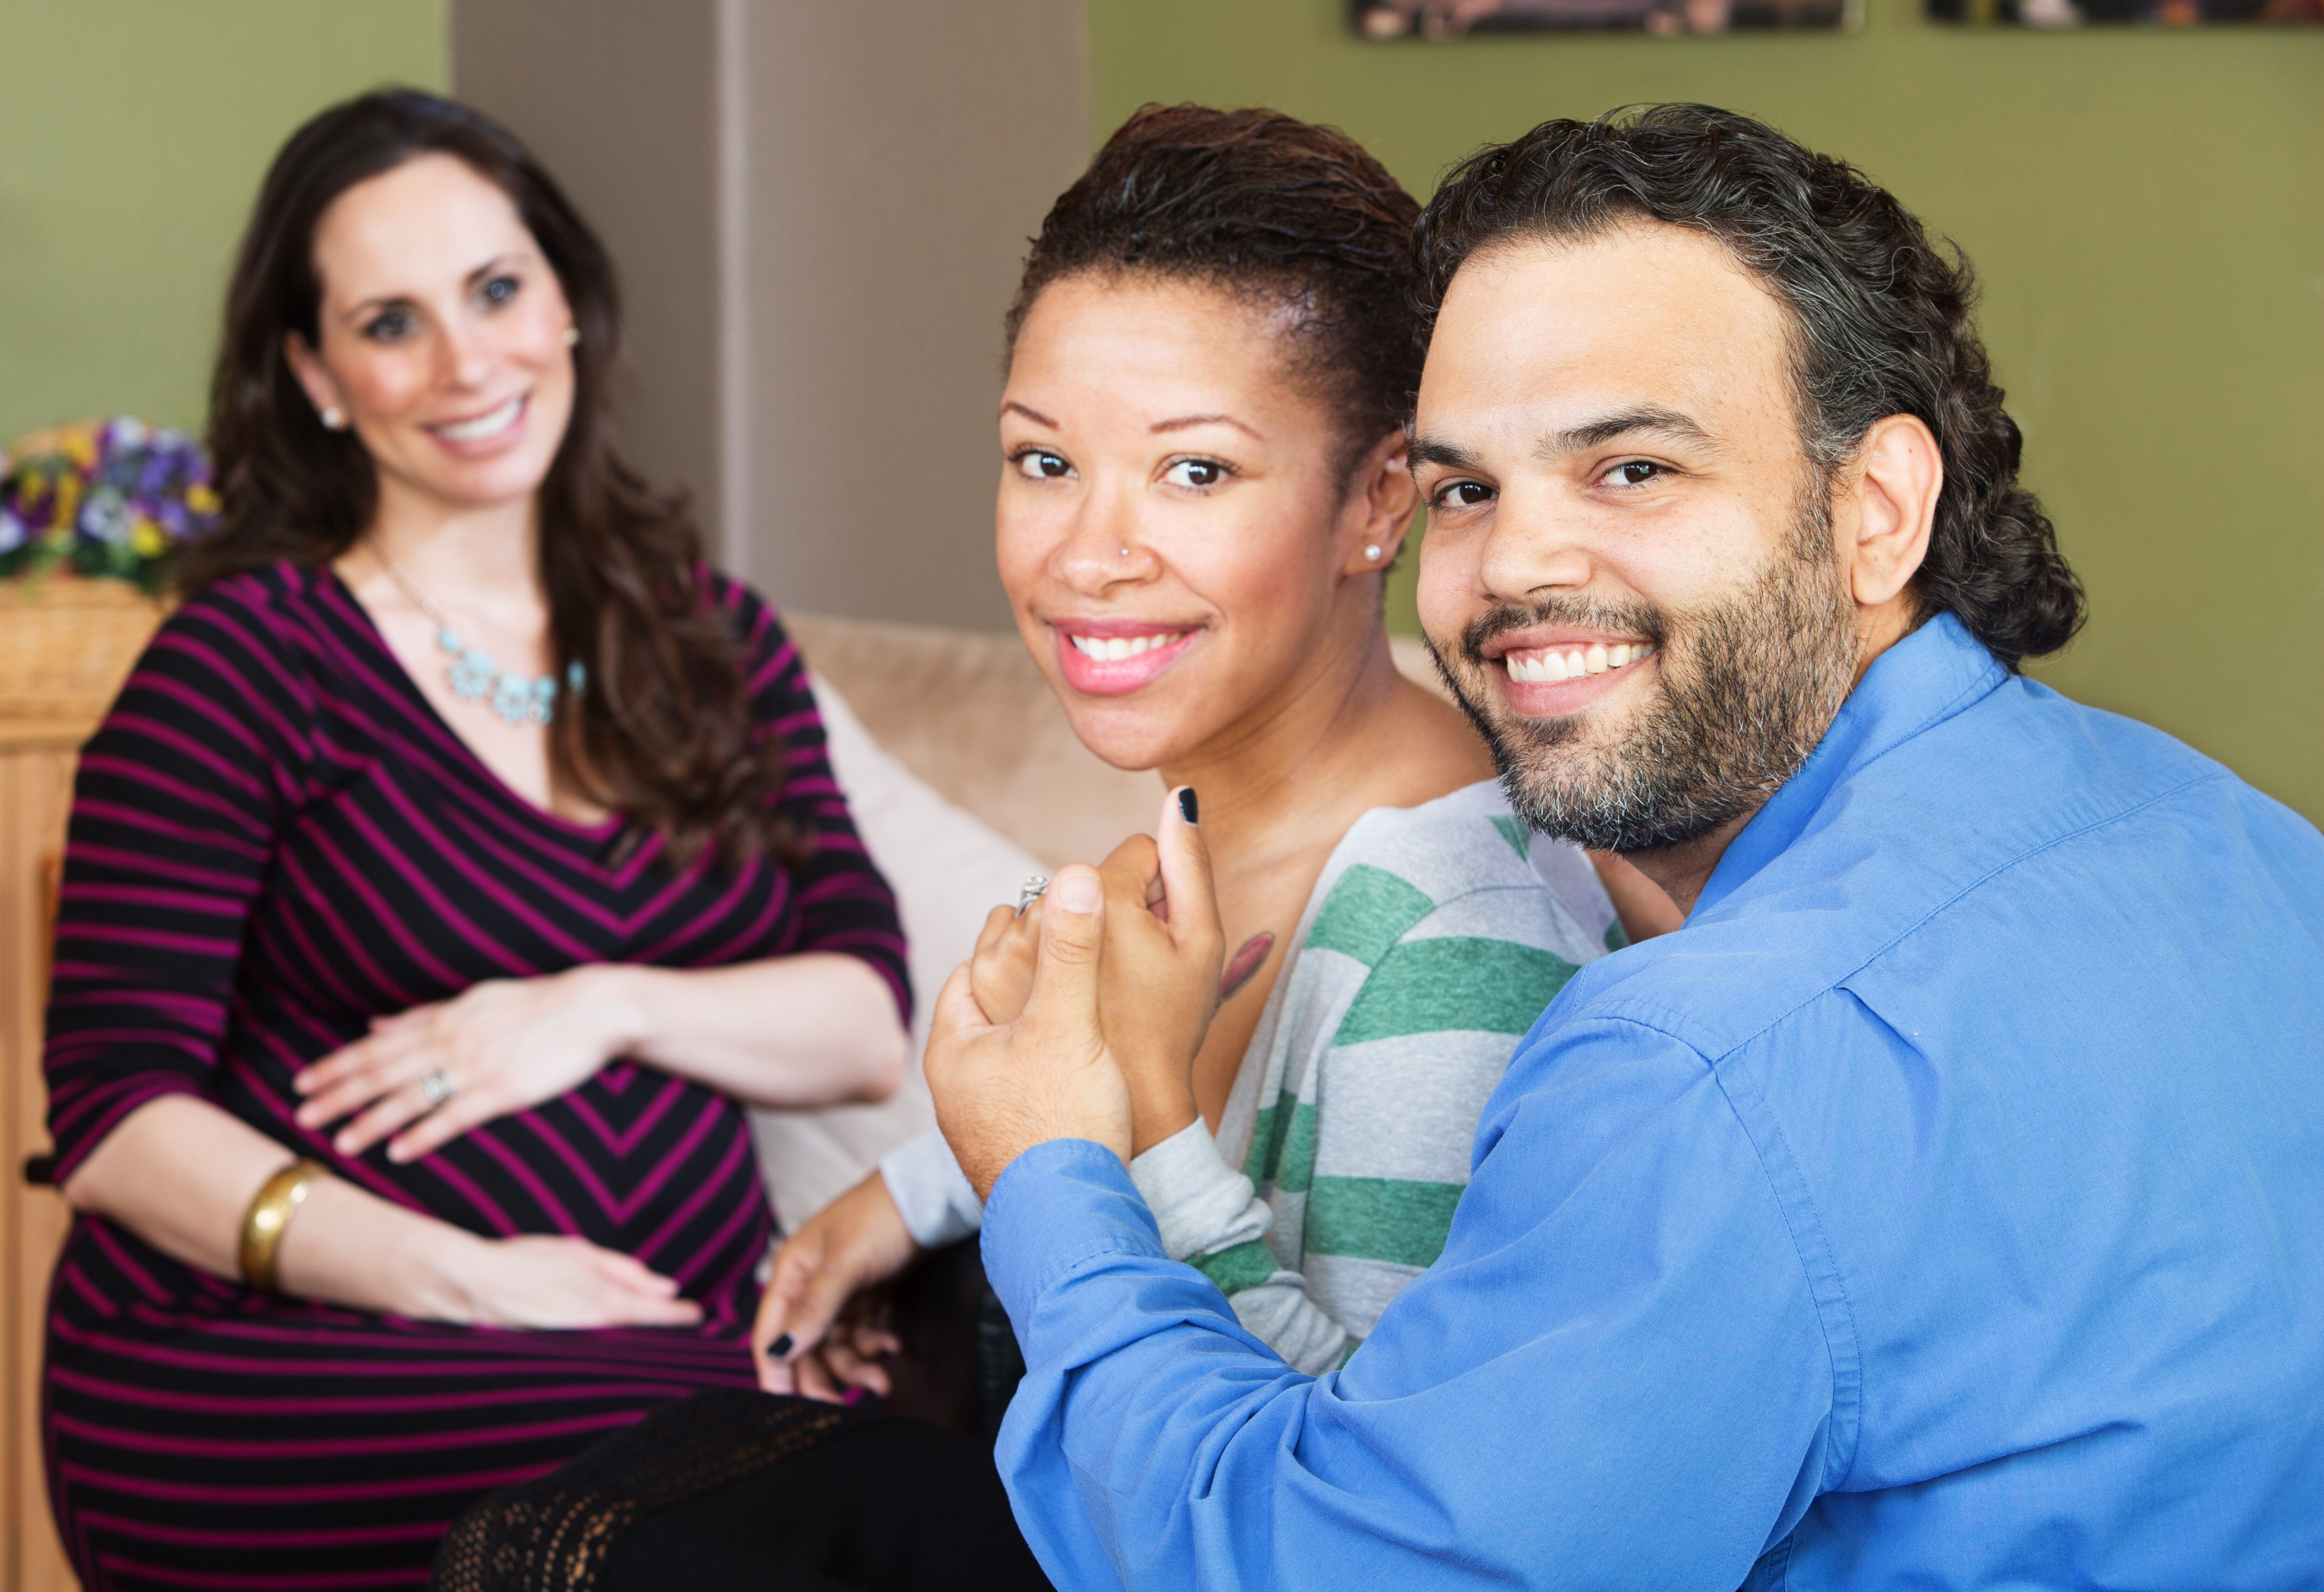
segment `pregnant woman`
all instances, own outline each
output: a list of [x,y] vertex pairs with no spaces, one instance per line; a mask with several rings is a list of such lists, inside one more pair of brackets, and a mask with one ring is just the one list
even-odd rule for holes
[[420,1586],[446,1523],[479,1494],[549,1471],[599,1437],[696,1389],[753,1385],[746,1338],[772,1229],[742,1109],[880,1098],[899,1076],[908,996],[892,897],[855,838],[796,652],[761,601],[708,569],[684,502],[651,492],[610,448],[606,396],[622,325],[605,252],[546,174],[503,129],[446,101],[400,92],[342,105],[300,130],[270,170],[234,271],[210,422],[225,524],[188,559],[182,597],[81,760],[64,875],[46,1063],[60,1184],[78,1216],[55,1274],[43,1410],[53,1504],[86,1587]]
[[[1382,581],[1416,508],[1402,426],[1424,354],[1408,297],[1416,206],[1366,152],[1342,134],[1274,114],[1148,107],[1123,126],[1046,219],[1009,318],[1012,356],[1001,414],[1000,566],[1023,635],[1084,742],[1109,762],[1195,788],[1227,938],[1219,1007],[1189,1077],[1139,1076],[1135,1176],[1170,1248],[1225,1290],[1242,1322],[1304,1371],[1327,1371],[1353,1352],[1387,1303],[1441,1249],[1481,1109],[1521,1035],[1581,962],[1678,921],[1666,898],[1627,865],[1557,844],[1533,839],[1501,798],[1486,750],[1456,712],[1396,672],[1382,617]],[[843,1299],[977,1228],[975,1197],[932,1132],[805,1226],[779,1253],[757,1333],[767,1385],[832,1397],[844,1383],[886,1391],[877,1322],[830,1328]],[[988,929],[975,993],[1001,1021],[1021,1002],[1038,909]],[[1598,671],[1636,662],[1622,638],[1576,636],[1573,666]]]

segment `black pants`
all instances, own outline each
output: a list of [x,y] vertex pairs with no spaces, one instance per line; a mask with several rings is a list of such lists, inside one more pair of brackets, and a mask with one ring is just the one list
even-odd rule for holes
[[662,1589],[799,1589],[877,1588],[879,1592],[918,1592],[924,1588],[1048,1589],[1048,1584],[1019,1534],[988,1455],[969,1440],[908,1418],[875,1416],[850,1421],[843,1431],[813,1449],[641,1520],[613,1551],[600,1585],[604,1592],[659,1592]]
[[991,1438],[1021,1368],[1005,1319],[986,1288],[971,1244],[929,1257],[898,1289],[892,1321],[905,1347],[887,1410],[852,1410],[802,1399],[738,1391],[706,1392],[675,1403],[596,1444],[549,1477],[488,1496],[456,1522],[437,1555],[434,1586],[442,1592],[825,1592],[838,1587],[915,1592],[921,1588],[1046,1589],[1049,1586],[1018,1531],[991,1458]]

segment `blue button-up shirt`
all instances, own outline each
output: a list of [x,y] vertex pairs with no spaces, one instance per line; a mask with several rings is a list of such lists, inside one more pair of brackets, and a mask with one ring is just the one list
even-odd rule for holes
[[1028,1361],[998,1454],[1020,1523],[1060,1587],[1423,1588],[1462,1587],[2278,1588],[2324,1586],[2324,836],[2179,742],[2005,673],[1949,616],[1927,624],[1874,664],[1813,755],[1729,848],[1684,928],[1582,969],[1534,1027],[1486,1112],[1448,1245],[1341,1371],[1301,1376],[1247,1333],[1202,1275],[1170,1260],[1120,1162],[1084,1140],[1038,1146],[1006,1170],[988,1203],[983,1253]]

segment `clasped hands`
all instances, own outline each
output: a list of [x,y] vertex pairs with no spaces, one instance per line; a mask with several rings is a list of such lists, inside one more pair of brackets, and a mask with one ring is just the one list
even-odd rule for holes
[[[1131,836],[1095,870],[1081,865],[1059,870],[1045,897],[1020,913],[1002,906],[990,914],[970,962],[957,969],[937,997],[925,1066],[942,1128],[980,1197],[1022,1151],[1052,1138],[1090,1138],[1128,1159],[1196,1121],[1192,1070],[1217,1005],[1223,946],[1207,851],[1181,790],[1171,792],[1155,838]],[[752,1340],[763,1386],[835,1400],[851,1385],[885,1394],[891,1387],[879,1359],[899,1347],[872,1290],[907,1266],[915,1247],[877,1172],[793,1233],[779,1251]]]
[[1036,1144],[1064,1138],[1093,1139],[1127,1160],[1195,1121],[1193,1065],[1217,1006],[1223,945],[1206,848],[1173,791],[1157,838],[1132,836],[1095,870],[1080,864],[1059,870],[1045,897],[1020,916],[996,909],[971,963],[955,971],[937,998],[925,1064],[940,1125],[969,1181],[982,1199],[1011,1160]]

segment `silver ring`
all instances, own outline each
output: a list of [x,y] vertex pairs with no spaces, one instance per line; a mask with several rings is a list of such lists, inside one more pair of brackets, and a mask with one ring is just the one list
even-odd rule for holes
[[1044,896],[1050,884],[1050,877],[1037,875],[1028,879],[1020,888],[1020,892],[1016,910],[1020,916],[1031,904]]
[[445,1070],[438,1067],[423,1075],[419,1081],[420,1091],[427,1103],[431,1109],[439,1107],[450,1100],[456,1092],[455,1085]]

